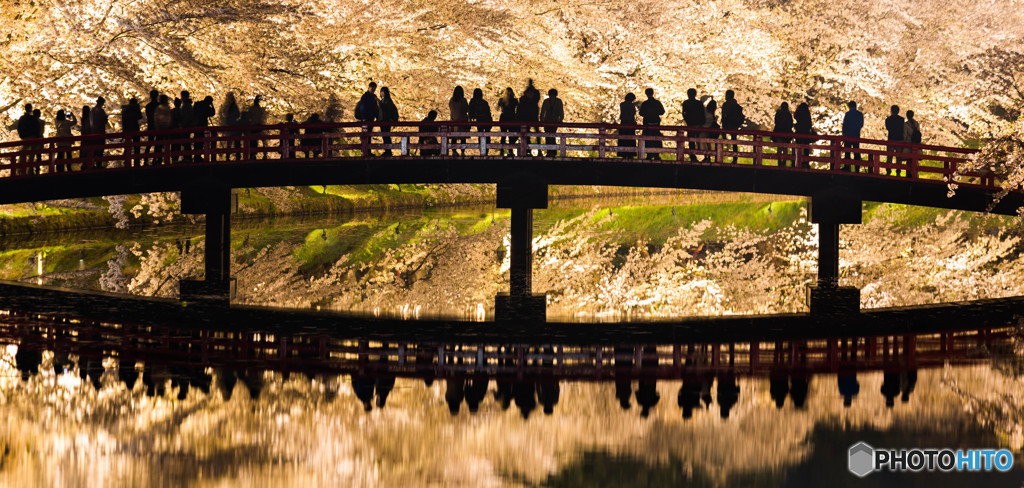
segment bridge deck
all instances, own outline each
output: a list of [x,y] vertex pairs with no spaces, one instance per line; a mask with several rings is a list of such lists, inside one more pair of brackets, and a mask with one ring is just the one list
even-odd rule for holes
[[[963,170],[974,152],[968,149],[819,135],[797,137],[793,134],[663,126],[624,126],[608,124],[495,124],[486,135],[467,122],[401,123],[367,125],[355,123],[245,127],[219,127],[43,139],[0,144],[0,203],[162,191],[178,191],[201,182],[233,188],[298,185],[393,183],[496,183],[524,172],[550,184],[601,185],[703,189],[812,196],[821,191],[838,188],[862,199],[976,211],[1013,214],[1024,201],[1016,190],[992,207],[993,197],[1003,190],[994,174]],[[954,185],[958,189],[953,197],[947,196]],[[372,156],[388,151],[389,157]]]

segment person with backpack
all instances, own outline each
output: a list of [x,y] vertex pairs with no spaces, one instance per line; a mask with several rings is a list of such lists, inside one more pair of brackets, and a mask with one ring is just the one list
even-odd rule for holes
[[[378,85],[374,82],[370,82],[367,90],[356,104],[354,117],[359,121],[364,122],[364,130],[361,139],[363,147],[369,147],[372,130],[371,124],[378,119],[380,114],[379,101],[375,93]],[[372,151],[368,151],[362,156],[366,157],[373,156]]]
[[[919,123],[914,117],[915,113],[911,110],[906,110],[906,120],[904,126],[903,137],[903,141],[907,143],[917,144],[921,144],[922,140],[922,136]],[[913,155],[916,151],[916,149],[912,147],[904,147],[904,152]],[[903,163],[910,165],[912,158],[906,158]]]

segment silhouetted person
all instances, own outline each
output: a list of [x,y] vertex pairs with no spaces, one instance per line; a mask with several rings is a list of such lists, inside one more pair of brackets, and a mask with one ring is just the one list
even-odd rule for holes
[[[30,104],[26,104],[24,114],[18,120],[16,124],[16,131],[20,139],[24,141],[36,139],[39,128],[37,119],[33,116],[33,106]],[[36,156],[22,156],[21,162],[26,163],[34,160]],[[31,146],[27,144],[22,144],[22,150],[31,150]],[[21,172],[16,170],[15,175]]]
[[[109,119],[105,109],[105,100],[102,96],[97,98],[96,103],[91,112],[91,124],[92,134],[106,134],[107,128],[109,124]],[[104,139],[97,139],[94,143],[102,147],[95,149],[94,153],[97,158],[102,158],[105,152],[102,146],[107,141]],[[97,161],[95,167],[100,168],[105,167],[105,162],[101,161]]]
[[[379,101],[375,93],[378,85],[374,82],[370,82],[367,89],[356,104],[354,117],[359,121],[364,122],[364,133],[362,137],[362,144],[365,148],[369,146],[372,129],[371,125],[379,116]],[[367,150],[363,156],[366,157],[372,156],[372,151]]]
[[[520,124],[522,132],[529,132],[535,127],[527,123],[539,121],[539,114],[541,98],[539,90],[535,87],[532,79],[528,79],[528,84],[521,95],[518,103],[516,116],[518,121],[523,124]],[[530,140],[528,138],[525,143],[529,144]],[[530,150],[528,155],[533,155]],[[527,156],[522,154],[519,156]]]
[[[498,101],[499,115],[499,122],[512,122],[517,120],[518,99],[515,96],[512,87],[507,87],[503,95]],[[502,135],[500,142],[502,144],[515,144],[518,140],[518,136],[507,136]],[[517,126],[513,124],[501,124],[499,129],[503,132],[513,132],[518,130]],[[507,156],[513,156],[516,152],[512,149],[507,149]]]
[[[141,123],[143,119],[142,109],[137,99],[132,97],[126,105],[122,106],[121,111],[121,127],[123,132],[128,133],[138,133],[141,129]],[[128,137],[133,146],[124,150],[125,154],[132,154],[136,156],[132,158],[126,158],[126,167],[132,167],[137,166],[140,162],[137,156],[142,153],[141,136],[137,134]]]
[[859,393],[860,387],[859,383],[856,377],[856,369],[852,367],[840,367],[837,379],[837,384],[840,394],[843,398],[844,407],[851,407],[853,398]]
[[[685,125],[689,127],[703,127],[705,122],[705,107],[697,98],[697,90],[691,87],[687,92],[687,99],[682,104],[683,117]],[[693,153],[697,148],[696,142],[691,139],[699,137],[700,132],[695,130],[687,131],[687,138],[690,139],[688,145],[691,152],[689,158],[691,162],[697,162],[696,155]]]
[[[262,105],[262,95],[256,95],[252,104],[247,111],[248,113],[248,121],[247,125],[252,126],[263,126],[267,125],[268,119],[268,115],[266,110]],[[248,141],[249,148],[263,147],[267,147],[263,137],[264,131],[261,129],[251,129],[248,134],[257,138]],[[256,158],[259,153],[254,153],[252,157]]]
[[891,408],[894,406],[896,397],[900,394],[900,373],[894,370],[892,371],[885,371],[883,374],[883,382],[880,389],[881,394],[885,397],[885,403],[886,407]]
[[[885,120],[885,124],[887,135],[887,141],[895,141],[902,142],[904,137],[904,130],[905,120],[899,114],[900,108],[896,105],[892,105],[890,109],[890,115]],[[886,156],[887,163],[892,164],[898,162],[899,158],[892,153],[902,151],[902,148],[894,146],[887,146],[887,150],[890,154]],[[899,176],[899,169],[892,168],[887,170],[885,174]]]
[[[921,144],[922,140],[922,136],[919,123],[914,117],[915,113],[911,110],[906,111],[906,120],[904,126],[903,141],[907,143],[917,144]],[[907,147],[902,151],[911,155],[915,154],[916,149],[911,147]],[[910,164],[912,159],[909,158],[904,160],[905,163]],[[908,170],[908,177],[912,175]]]
[[[464,95],[464,90],[462,86],[456,86],[449,101],[450,120],[457,123],[469,121],[469,104]],[[450,139],[452,144],[465,144],[467,138],[461,137],[454,137]],[[469,128],[464,126],[454,126],[451,131],[462,132],[469,130]],[[465,156],[465,150],[458,150],[453,145],[452,154],[461,156]]]
[[324,132],[323,127],[313,127],[322,123],[318,113],[312,113],[304,123],[302,146],[307,158],[316,158],[320,156],[323,141],[321,136]]
[[735,375],[731,373],[726,373],[718,378],[717,399],[720,409],[720,414],[721,418],[725,419],[729,418],[731,409],[737,402],[740,390]]
[[[564,120],[564,109],[562,100],[558,96],[558,91],[552,88],[548,92],[548,98],[544,100],[540,114],[540,122],[551,124],[561,124]],[[550,145],[556,144],[556,138],[550,135],[557,132],[557,126],[544,126],[544,132],[549,134],[545,140],[545,144]],[[558,151],[553,149],[547,149],[547,157],[554,157],[558,155]]]
[[361,377],[353,375],[351,379],[353,390],[357,398],[362,403],[364,410],[368,412],[372,410],[372,406],[374,394],[375,381],[370,378]]
[[[382,87],[380,91],[379,109],[380,121],[382,123],[381,130],[383,134],[389,134],[382,137],[385,145],[391,144],[392,140],[390,136],[391,129],[391,125],[385,124],[389,122],[399,122],[399,112],[392,98],[388,87]],[[393,156],[393,151],[389,148],[384,150],[383,156]]]
[[[797,107],[793,114],[794,122],[794,132],[799,135],[809,136],[814,134],[812,117],[809,109],[809,105],[805,102],[801,102]],[[796,137],[796,143],[808,145],[816,141],[813,137]],[[802,150],[803,157],[810,156],[810,149],[806,148]]]
[[[723,129],[728,130],[740,130],[746,120],[742,108],[735,99],[735,94],[733,90],[726,90],[725,99],[721,107],[721,124]],[[727,136],[735,141],[738,136],[734,133]],[[731,149],[734,153],[738,150],[737,145],[733,144]],[[733,156],[733,163],[737,162],[738,158]]]
[[777,408],[780,409],[785,405],[785,400],[789,393],[789,378],[787,372],[782,369],[773,369],[769,375],[769,389],[771,398],[773,399]]
[[[150,98],[144,109],[147,131],[156,131],[155,114],[156,110],[159,104],[160,93],[156,90],[150,90]],[[156,145],[155,143],[156,137],[153,133],[147,136],[148,144],[145,152],[149,155],[148,162],[152,164],[155,162],[152,155],[156,149]]]
[[530,415],[537,405],[535,394],[535,383],[521,382],[513,385],[513,395],[514,401],[519,410],[523,419],[528,419]]
[[[627,93],[623,102],[619,104],[620,113],[619,122],[622,125],[637,125],[637,107],[636,96],[632,93]],[[620,138],[617,145],[621,148],[636,148],[637,141],[632,137],[636,135],[635,129],[623,129],[619,128],[617,133],[621,136],[625,135],[631,137],[625,138]],[[638,155],[634,152],[619,151],[618,156],[622,158],[634,158]]]
[[[199,138],[205,137],[205,129],[209,127],[210,123],[210,119],[216,116],[216,110],[214,106],[214,100],[212,96],[206,96],[204,99],[194,104],[194,112],[195,127],[204,131],[197,134]],[[193,147],[200,154],[196,154],[194,160],[198,162],[204,160],[202,152],[208,149],[203,142],[196,142]],[[214,157],[211,154],[211,159]]]
[[376,380],[375,384],[376,396],[376,406],[379,408],[385,408],[387,399],[393,389],[396,381],[394,376],[386,376]]
[[[187,90],[181,91],[181,103],[178,109],[178,117],[176,127],[184,129],[191,129],[195,127],[195,112],[194,101]],[[191,152],[193,147],[191,142],[188,141],[196,136],[192,131],[187,132],[182,132],[178,137],[185,141],[180,148],[187,152]],[[182,154],[178,157],[179,162],[190,162],[191,155]]]
[[[81,128],[79,133],[83,136],[91,135],[93,133],[92,128],[91,106],[86,105],[82,107],[80,122]],[[81,169],[86,169],[91,168],[92,151],[91,148],[93,141],[89,140],[82,140],[80,143],[79,157],[85,160],[81,165]]]
[[[74,114],[60,109],[57,113],[55,119],[55,136],[58,138],[68,138],[73,137],[73,128],[78,124]],[[64,161],[71,159],[72,155],[71,151],[72,141],[68,140],[55,143],[63,150],[58,150],[57,159]],[[57,171],[66,171],[70,170],[70,165],[66,163],[56,165]]]
[[[155,130],[164,131],[170,130],[173,126],[173,110],[170,106],[169,97],[166,95],[160,95],[159,104],[155,110],[154,115]],[[155,139],[161,143],[156,146],[158,156],[156,160],[159,164],[164,164],[170,162],[166,153],[169,149],[166,142],[174,136],[167,134],[160,134]]]
[[[420,145],[430,145],[437,146],[439,142],[436,136],[420,136]],[[424,148],[426,147],[420,149],[421,156],[436,156],[440,155],[440,147],[436,147]],[[422,120],[422,122],[435,122],[438,114],[435,110],[430,110],[426,116]],[[438,132],[438,127],[434,126],[424,126],[420,128],[420,132],[425,133],[434,133]]]
[[544,415],[550,415],[553,413],[554,406],[558,403],[560,394],[560,386],[557,380],[550,379],[540,381],[537,386],[537,395],[543,407]]
[[[661,122],[661,117],[666,112],[661,102],[654,97],[654,89],[648,88],[644,91],[647,98],[640,106],[638,113],[642,119],[644,126],[659,126]],[[645,150],[651,148],[662,148],[662,140],[645,140],[644,143]],[[645,129],[641,133],[646,136],[661,137],[661,131],[654,129]],[[659,153],[647,151],[646,159],[653,160],[660,160],[661,157]]]
[[[473,90],[473,95],[469,102],[469,120],[473,122],[477,123],[476,128],[477,132],[485,133],[490,131],[493,120],[491,109],[488,103],[484,98],[482,89],[477,88]],[[486,156],[486,153],[482,153],[481,156]],[[481,134],[481,140],[484,140],[483,136]],[[486,143],[490,143],[489,137]]]
[[[772,135],[772,140],[777,143],[787,144],[792,142],[792,138],[787,135],[793,133],[794,119],[787,102],[783,102],[775,113],[773,131],[776,135]],[[777,148],[777,154],[780,155],[778,162],[778,166],[792,166],[791,162],[786,160],[782,159],[781,155],[789,154],[788,148],[782,147]]]
[[[857,110],[857,105],[855,101],[851,101],[847,104],[849,110],[845,113],[842,125],[842,136],[845,138],[858,139],[861,137],[861,133],[864,123],[863,113]],[[855,149],[860,149],[859,141],[843,141],[844,147]],[[847,151],[843,158],[850,159],[863,160],[860,154]],[[854,172],[858,172],[859,168],[852,165],[844,165],[844,169],[848,167]]]
[[[181,156],[180,152],[182,146],[181,142],[186,136],[180,133],[180,131],[176,131],[176,133],[169,136],[171,140],[171,153],[168,160],[172,163],[177,163]],[[171,110],[172,116],[172,129],[179,129],[183,127],[182,110],[182,100],[176,96],[173,101]]]
[[[717,118],[717,103],[712,97],[705,105],[705,121],[703,125],[704,128],[712,129],[716,129],[720,128]],[[718,133],[716,132],[707,131],[702,133],[701,137],[705,139],[718,139]],[[702,149],[706,151],[714,151],[715,149],[714,144],[706,142],[702,144]],[[702,161],[714,160],[714,156],[703,156]]]
[[[236,129],[240,125],[241,115],[241,111],[237,102],[234,92],[229,91],[221,105],[218,112],[218,124],[223,127],[230,128],[225,134],[230,137],[237,137],[242,134]],[[227,160],[236,159],[241,159],[241,140],[234,140],[227,142],[227,147],[235,149],[239,151],[227,154]]]

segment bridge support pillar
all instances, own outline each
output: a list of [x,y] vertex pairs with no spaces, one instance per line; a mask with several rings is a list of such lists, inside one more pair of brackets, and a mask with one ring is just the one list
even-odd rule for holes
[[500,293],[495,299],[495,321],[530,320],[546,320],[546,293],[534,294],[532,287],[532,251],[533,229],[533,210],[539,208],[547,208],[547,183],[528,177],[511,179],[498,185],[497,192],[497,207],[511,209],[510,270],[510,290],[508,294]]
[[846,196],[839,192],[827,192],[812,197],[809,206],[809,221],[819,225],[818,279],[816,284],[808,287],[807,303],[812,314],[831,313],[859,313],[860,294],[859,289],[852,287],[842,287],[838,285],[839,275],[839,262],[840,224],[862,224],[861,202],[859,198]]
[[230,275],[231,252],[230,238],[231,215],[237,207],[237,200],[230,187],[214,186],[206,186],[182,190],[181,198],[182,214],[203,214],[205,218],[205,276],[203,280],[180,280],[180,296],[183,301],[226,304],[235,294],[235,284]]

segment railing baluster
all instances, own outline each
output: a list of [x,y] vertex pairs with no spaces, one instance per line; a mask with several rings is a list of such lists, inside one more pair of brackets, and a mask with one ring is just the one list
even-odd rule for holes
[[401,151],[400,151],[402,156],[408,156],[409,154],[409,150],[408,145],[409,137],[407,136],[402,136],[401,139]]
[[603,130],[599,128],[597,133],[598,135],[598,157],[603,160],[606,156],[605,141],[605,134]]
[[830,150],[831,152],[830,171],[834,172],[838,171],[841,167],[841,142],[837,139],[833,139],[831,142],[831,146]]
[[441,143],[440,151],[441,155],[445,156],[449,156],[448,152],[449,148],[449,144],[448,127],[443,125],[440,128],[440,145]]

